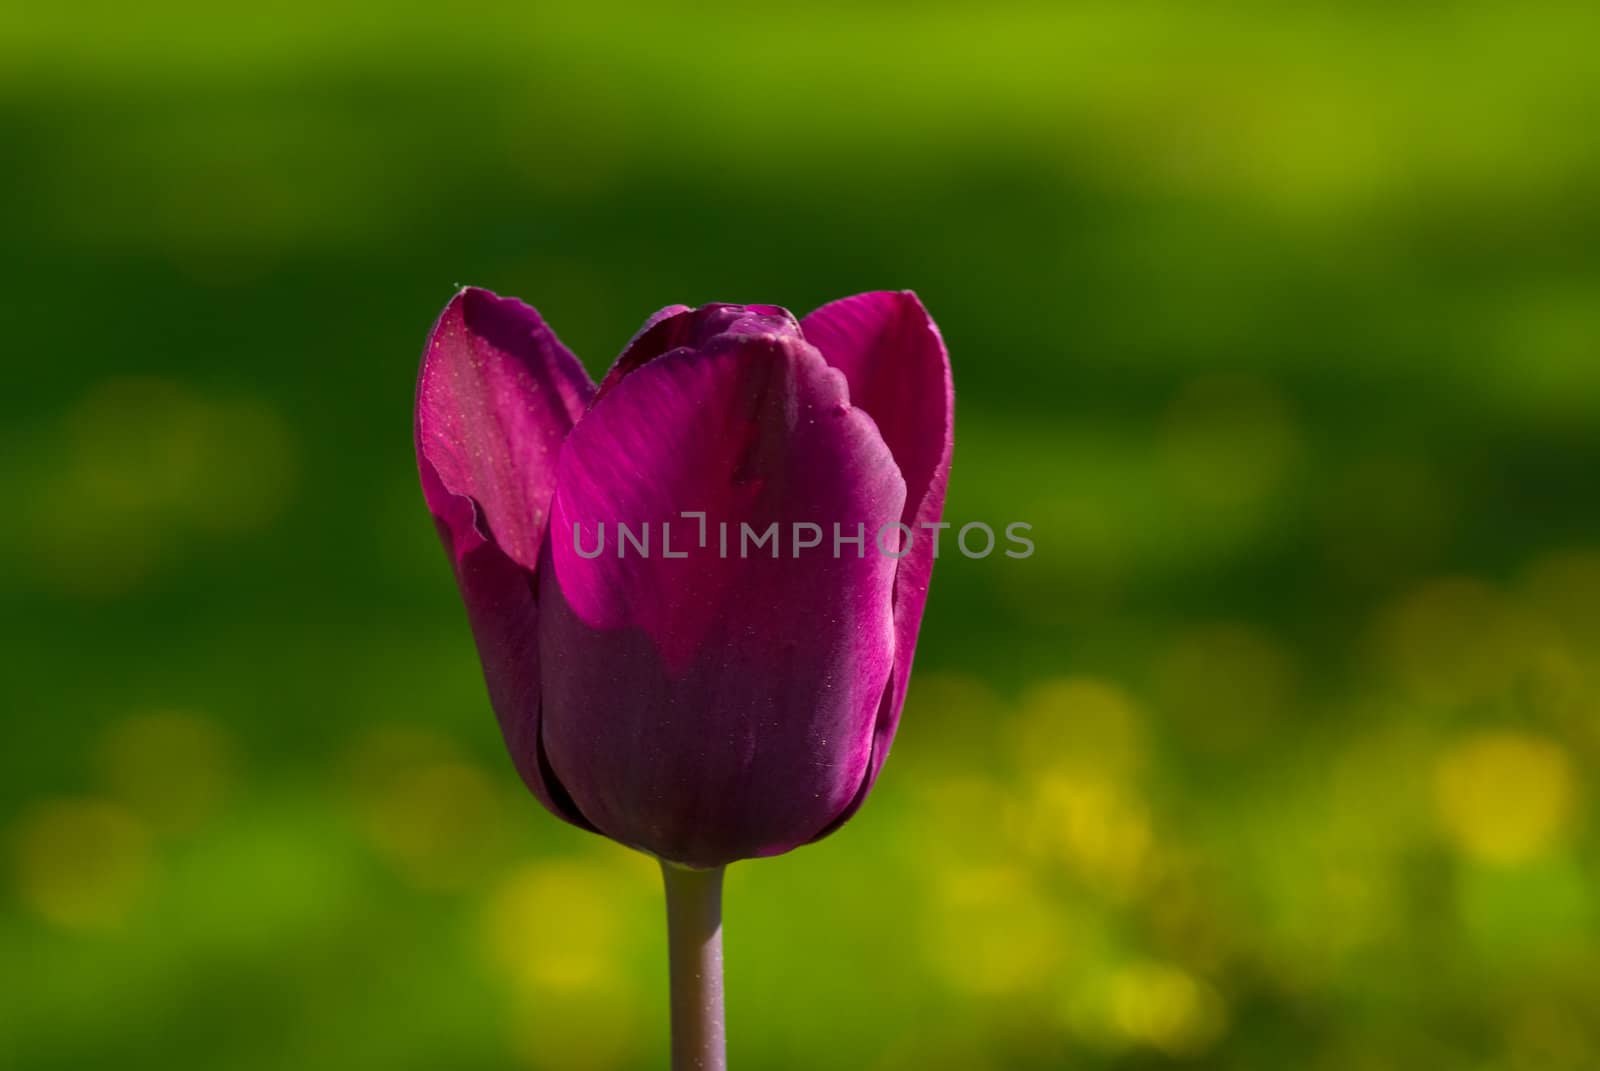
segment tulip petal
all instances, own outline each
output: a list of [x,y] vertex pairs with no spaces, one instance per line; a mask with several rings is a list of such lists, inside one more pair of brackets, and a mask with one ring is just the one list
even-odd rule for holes
[[876,422],[906,480],[907,493],[902,520],[916,534],[910,551],[900,560],[895,586],[896,657],[892,678],[879,715],[870,770],[855,801],[829,831],[849,817],[865,798],[886,759],[902,709],[934,561],[934,532],[917,526],[938,522],[942,514],[953,443],[953,387],[948,357],[940,332],[912,291],[880,291],[861,294],[824,305],[801,320],[804,337],[848,380],[851,402],[866,411]]
[[[893,661],[892,591],[895,562],[871,549],[873,532],[902,515],[905,485],[875,425],[848,402],[845,383],[796,332],[751,330],[718,336],[699,349],[670,352],[636,368],[597,401],[564,445],[540,583],[545,744],[551,765],[587,819],[608,836],[675,862],[704,867],[787,850],[814,837],[854,798],[870,760],[872,732]],[[741,521],[757,534],[778,523],[782,557],[761,546],[741,557]],[[618,551],[616,522],[636,533],[650,524],[650,556]],[[795,555],[791,525],[814,522],[826,530],[824,545]],[[867,541],[859,558],[851,544],[836,558],[830,526],[836,521],[848,535],[863,524]],[[590,558],[599,521],[613,537],[600,555]],[[697,521],[679,517],[687,509],[706,513],[704,546]],[[661,522],[670,525],[672,558],[661,543]],[[729,523],[729,553],[720,548],[721,523]]]
[[603,379],[593,400],[595,404],[627,375],[663,354],[682,348],[702,345],[725,333],[743,334],[770,333],[799,336],[799,324],[789,311],[778,306],[754,305],[709,304],[698,308],[677,305],[665,307],[650,317],[613,364]]
[[547,519],[547,506],[553,487],[558,448],[595,389],[580,364],[529,305],[479,289],[466,288],[447,305],[430,338],[419,379],[416,416],[417,451],[432,463],[446,491],[473,499],[486,529],[479,532],[525,568],[534,569]]
[[415,412],[416,449],[424,495],[452,562],[477,644],[491,701],[517,769],[536,796],[558,815],[586,826],[559,785],[550,780],[539,747],[539,687],[535,572],[545,531],[559,448],[594,389],[578,362],[530,306],[470,287],[453,298],[436,323],[423,356]]

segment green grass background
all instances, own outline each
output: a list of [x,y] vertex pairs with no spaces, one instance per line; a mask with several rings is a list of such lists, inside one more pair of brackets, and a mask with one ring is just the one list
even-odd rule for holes
[[958,380],[957,444],[948,519],[1034,524],[1034,558],[940,561],[902,732],[874,798],[826,843],[730,871],[727,916],[731,1058],[738,1068],[1561,1070],[1600,1065],[1600,857],[1594,820],[1600,705],[1600,10],[1582,4],[1180,4],[403,5],[290,2],[245,10],[210,4],[13,4],[0,11],[0,322],[5,374],[0,470],[10,515],[0,527],[0,1064],[11,1068],[624,1069],[665,1066],[665,958],[657,880],[646,860],[550,820],[519,787],[494,729],[459,601],[417,489],[408,428],[416,362],[430,319],[462,282],[526,298],[598,374],[648,313],[666,302],[773,301],[801,311],[864,288],[915,287],[944,329]]

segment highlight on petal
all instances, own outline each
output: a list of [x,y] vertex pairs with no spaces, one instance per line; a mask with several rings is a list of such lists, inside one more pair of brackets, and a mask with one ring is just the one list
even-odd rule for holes
[[[453,298],[437,321],[424,354],[417,390],[415,431],[419,464],[432,465],[443,491],[472,499],[478,510],[479,535],[490,538],[512,559],[530,570],[536,566],[560,445],[595,389],[580,364],[530,306],[480,289],[467,287]],[[437,517],[445,507],[430,493],[428,504]]]
[[[540,585],[541,658],[545,669],[543,734],[552,767],[586,817],[608,836],[671,860],[701,866],[784,851],[814,837],[855,798],[870,759],[872,733],[893,662],[892,586],[896,563],[871,548],[872,533],[902,516],[906,487],[876,426],[848,402],[843,378],[794,333],[752,328],[644,363],[596,401],[563,449]],[[797,521],[865,529],[865,552],[791,554],[790,530]],[[651,554],[619,556],[614,545],[590,559],[573,540],[576,523],[589,550],[600,522],[652,528]],[[759,533],[775,522],[783,533],[783,552],[741,554],[742,523]],[[696,521],[679,518],[682,510],[705,512],[705,540]],[[659,541],[662,521],[671,521],[672,554]],[[719,544],[724,522],[732,540],[725,554]]]
[[454,568],[484,670],[490,700],[519,773],[537,797],[559,816],[591,829],[547,772],[539,741],[539,675],[534,571],[544,536],[560,446],[594,389],[583,369],[530,306],[470,287],[456,294],[437,321],[424,352],[416,399],[415,432],[419,472],[424,494]]
[[911,550],[900,561],[895,583],[894,608],[896,639],[895,665],[878,720],[871,768],[856,800],[834,826],[848,818],[870,789],[889,751],[903,705],[933,565],[933,533],[917,525],[937,522],[942,514],[953,443],[953,386],[948,357],[940,332],[912,291],[881,291],[860,294],[825,305],[801,319],[803,335],[848,382],[851,402],[874,418],[906,481],[907,493],[902,519],[917,534]]

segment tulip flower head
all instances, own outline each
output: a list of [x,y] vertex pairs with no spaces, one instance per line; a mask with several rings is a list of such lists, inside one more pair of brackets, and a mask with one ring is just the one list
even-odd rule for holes
[[519,774],[549,810],[572,823],[684,867],[715,868],[737,859],[781,853],[831,833],[859,808],[883,766],[899,720],[935,555],[930,528],[940,520],[952,445],[953,396],[948,359],[937,328],[912,292],[869,292],[826,305],[800,320],[776,305],[671,306],[651,316],[597,387],[532,307],[470,287],[450,300],[426,344],[417,391],[414,434],[422,485],[464,599],[495,713]]

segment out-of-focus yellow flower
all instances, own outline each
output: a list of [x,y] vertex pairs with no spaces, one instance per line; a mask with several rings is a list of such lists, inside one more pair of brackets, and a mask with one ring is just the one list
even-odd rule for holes
[[632,921],[644,915],[655,890],[653,867],[633,853],[617,853],[628,857],[616,860],[570,859],[529,863],[512,870],[489,892],[479,933],[484,959],[509,985],[511,1000],[506,1024],[512,1049],[525,1066],[553,1071],[605,1071],[632,1061],[648,1039],[642,1011],[643,1000],[628,964],[633,950]]
[[423,888],[449,890],[467,888],[482,878],[499,858],[506,839],[508,801],[492,779],[478,767],[462,758],[451,742],[426,731],[387,726],[371,732],[358,741],[349,763],[350,782],[357,818],[376,849],[414,883]]
[[112,724],[101,736],[96,746],[95,761],[109,794],[126,804],[153,828],[171,832],[191,829],[206,820],[225,797],[233,778],[233,748],[226,731],[216,722],[190,713],[169,711],[140,714]]
[[1015,734],[1017,764],[1022,774],[1007,793],[1007,828],[1026,853],[1039,861],[1067,866],[1097,888],[1121,896],[1130,891],[1142,877],[1154,841],[1149,816],[1133,785],[1145,764],[1147,750],[1141,713],[1132,698],[1113,682],[1090,677],[1069,677],[1044,681],[1024,694]]
[[66,929],[89,930],[113,928],[124,920],[148,880],[151,863],[146,827],[128,810],[110,801],[91,798],[41,801],[24,812],[10,832],[14,877],[21,900],[43,920]]
[[25,522],[34,534],[33,549],[47,579],[69,592],[93,595],[117,594],[140,581],[160,562],[173,557],[190,531],[233,533],[255,529],[277,517],[292,491],[295,473],[293,436],[286,422],[266,401],[256,398],[208,398],[178,382],[152,377],[113,377],[98,384],[65,416],[59,443],[40,453],[55,460],[51,469],[40,474],[44,487]]
[[1124,967],[1111,976],[1108,995],[1110,1021],[1115,1031],[1132,1043],[1152,1047],[1172,1057],[1189,1057],[1205,1052],[1225,1034],[1228,1025],[1226,1004],[1213,986],[1177,967],[1161,963],[1141,963]]
[[587,859],[564,859],[527,863],[513,870],[491,889],[483,920],[483,948],[488,962],[519,988],[534,993],[579,992],[603,987],[621,977],[622,959],[631,938],[628,923],[656,892],[640,868]]
[[1380,658],[1414,699],[1429,703],[1460,704],[1504,694],[1523,671],[1538,661],[1539,653],[1557,641],[1548,626],[1485,583],[1471,578],[1442,578],[1419,587],[1386,610],[1378,625],[1377,638]]
[[1101,891],[1120,897],[1130,894],[1147,875],[1156,841],[1146,807],[1128,788],[1100,775],[1056,772],[1038,778],[1024,804],[1024,845],[1039,857],[1060,862]]
[[1145,759],[1145,739],[1140,710],[1126,692],[1113,682],[1091,677],[1068,677],[1046,680],[1028,689],[1021,699],[1016,728],[1017,760],[1023,769],[1081,768],[1121,777],[1137,774]]
[[1344,855],[1377,863],[1389,861],[1430,837],[1433,831],[1433,799],[1428,781],[1417,772],[1428,768],[1437,750],[1434,735],[1420,726],[1414,709],[1384,706],[1370,711],[1350,710],[1344,717],[1370,721],[1327,762],[1326,827],[1320,837]]
[[1434,778],[1436,810],[1444,832],[1461,851],[1477,861],[1493,864],[1514,864],[1533,859],[1547,851],[1567,826],[1574,809],[1576,790],[1572,768],[1566,753],[1554,742],[1521,732],[1491,731],[1466,737],[1439,759]]
[[1013,995],[1039,988],[1049,980],[1064,951],[1063,916],[1058,906],[1045,898],[1022,870],[1014,868],[957,866],[937,874],[922,944],[939,976],[953,989],[974,995],[993,996]]

